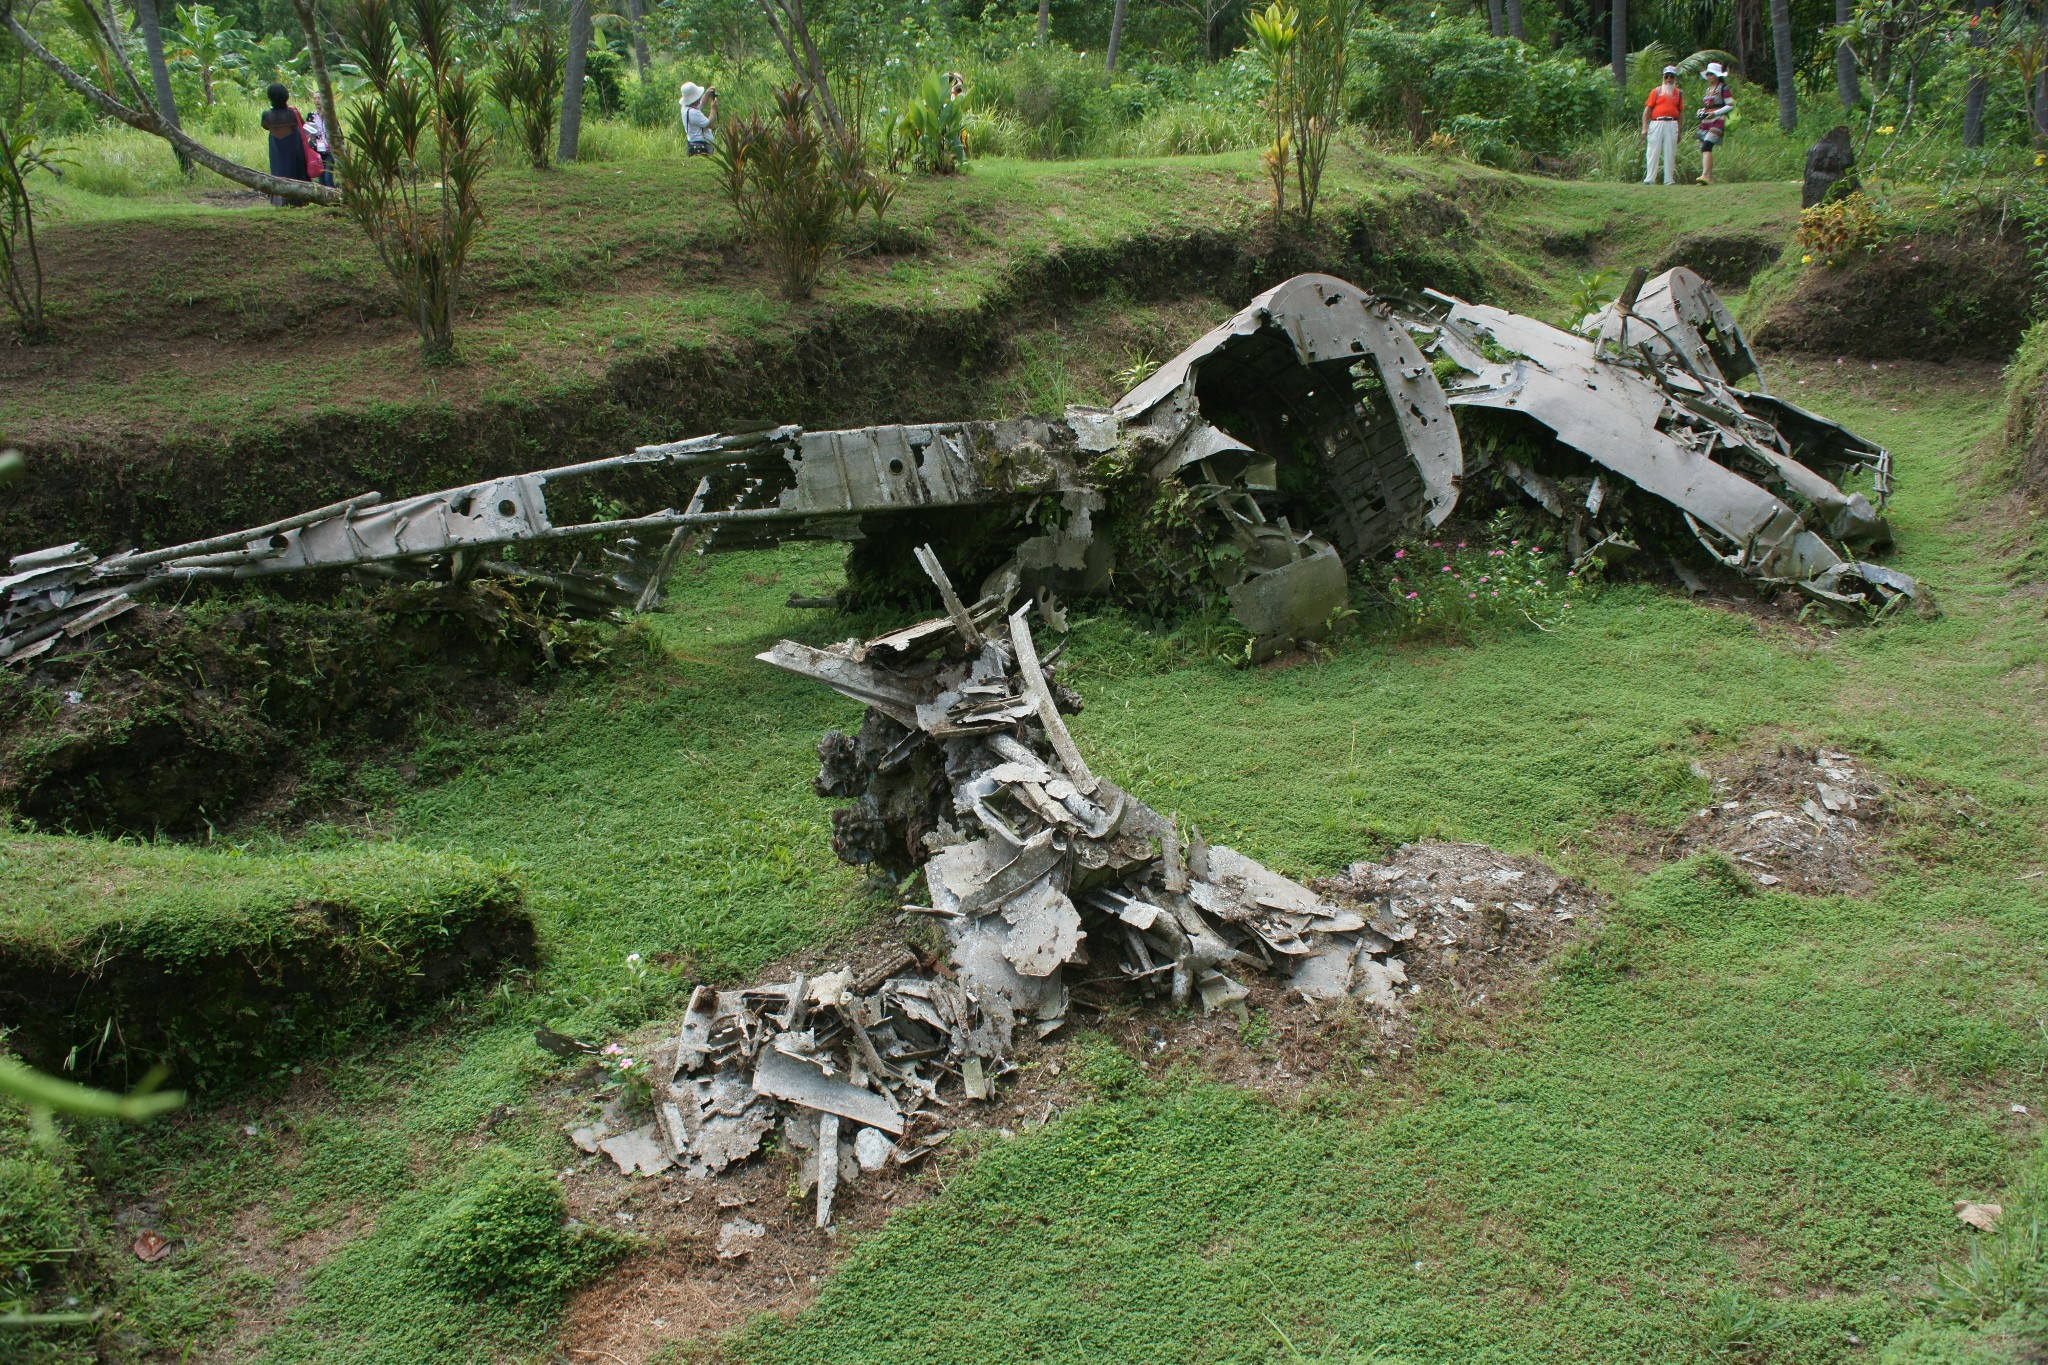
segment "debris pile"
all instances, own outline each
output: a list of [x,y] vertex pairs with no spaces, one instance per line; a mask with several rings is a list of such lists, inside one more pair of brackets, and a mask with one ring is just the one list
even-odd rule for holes
[[626,1130],[622,1105],[571,1136],[584,1151],[608,1155],[622,1171],[710,1178],[754,1153],[773,1129],[804,1155],[804,1186],[816,1189],[818,1225],[827,1225],[839,1184],[922,1156],[946,1131],[945,1111],[964,1099],[986,1099],[1016,1053],[1060,1028],[1070,1007],[1068,968],[1085,972],[1082,987],[1121,982],[1141,995],[1214,1010],[1241,1005],[1250,972],[1273,974],[1313,1001],[1352,997],[1393,1012],[1406,979],[1398,948],[1418,934],[1415,919],[1385,902],[1351,909],[1181,825],[1091,772],[1061,717],[1081,702],[1054,679],[1057,656],[1040,658],[1025,608],[991,596],[967,607],[927,546],[917,554],[949,614],[877,638],[820,649],[785,640],[760,658],[816,679],[870,706],[858,736],[829,732],[820,745],[819,794],[853,802],[834,813],[834,847],[846,862],[922,876],[928,904],[906,907],[943,923],[948,960],[923,962],[907,951],[857,978],[846,969],[740,991],[694,991],[677,1036],[655,1052],[650,1121]]
[[930,904],[916,909],[942,920],[957,977],[1006,1030],[1029,1027],[1042,1036],[1058,1026],[1067,1009],[1066,966],[1125,982],[1144,994],[1214,1010],[1243,1000],[1246,972],[1279,973],[1314,995],[1356,994],[1390,1004],[1401,969],[1389,956],[1412,932],[1395,921],[1351,911],[1144,805],[1088,768],[1060,714],[1079,709],[1079,698],[1058,685],[1030,632],[1030,605],[1013,612],[994,597],[966,607],[927,548],[918,554],[949,615],[874,639],[821,650],[786,641],[760,656],[870,705],[858,735],[829,733],[821,744],[820,794],[854,802],[834,815],[836,849],[844,860],[901,874],[921,868]]
[[1693,771],[1710,784],[1712,799],[1687,822],[1669,852],[1681,856],[1699,849],[1718,849],[1749,869],[1761,884],[1805,894],[1860,893],[1870,886],[1861,869],[1866,849],[1891,811],[1886,786],[1851,756],[1834,750],[1787,747],[1718,776],[1696,761]]
[[913,1162],[944,1136],[942,1084],[970,1098],[986,1098],[996,1077],[1008,1068],[1009,1035],[956,980],[921,971],[914,955],[904,952],[858,981],[848,969],[740,990],[696,989],[687,1007],[678,1036],[657,1050],[651,1064],[653,1121],[616,1133],[623,1115],[619,1106],[571,1137],[583,1151],[605,1153],[624,1171],[652,1175],[675,1168],[688,1178],[708,1179],[753,1155],[778,1125],[788,1146],[803,1152],[803,1189],[816,1189],[818,1226],[828,1225],[836,1189],[886,1165]]

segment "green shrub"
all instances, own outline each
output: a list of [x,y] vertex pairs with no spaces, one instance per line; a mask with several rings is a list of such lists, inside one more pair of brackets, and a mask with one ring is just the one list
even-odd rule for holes
[[1353,37],[1354,66],[1360,73],[1351,108],[1354,117],[1382,128],[1405,131],[1418,146],[1440,130],[1455,138],[1477,159],[1505,162],[1526,154],[1558,154],[1610,120],[1615,106],[1614,86],[1608,74],[1577,57],[1547,53],[1519,41],[1492,38],[1477,18],[1463,17],[1440,22],[1425,31],[1411,31],[1371,17],[1360,24]]
[[467,1167],[450,1199],[422,1224],[411,1254],[418,1273],[436,1287],[460,1296],[480,1296],[507,1303],[550,1305],[638,1244],[631,1239],[605,1231],[568,1226],[565,1201],[558,1185],[547,1173],[529,1167],[504,1148],[488,1148]]
[[1411,541],[1396,549],[1391,558],[1361,565],[1361,574],[1392,616],[1407,630],[1461,633],[1480,626],[1529,624],[1552,630],[1569,619],[1574,601],[1588,598],[1594,590],[1592,578],[1574,571],[1556,550],[1515,532],[1506,513],[1495,516],[1481,539]]

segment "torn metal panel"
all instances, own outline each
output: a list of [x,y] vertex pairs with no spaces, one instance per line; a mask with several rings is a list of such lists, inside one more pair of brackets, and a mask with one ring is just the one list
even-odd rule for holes
[[1624,310],[1611,303],[1584,321],[1580,332],[1596,336],[1602,345],[1623,352],[1636,345],[1646,345],[1654,356],[1675,360],[1681,353],[1689,366],[1729,385],[1754,375],[1762,385],[1761,367],[1733,315],[1705,279],[1689,269],[1679,266],[1646,283],[1631,306]]
[[[1714,559],[1753,578],[1790,585],[1830,605],[1875,612],[1919,593],[1912,578],[1852,559],[1850,547],[1877,548],[1890,540],[1880,509],[1890,490],[1890,456],[1841,428],[1768,394],[1734,388],[1731,379],[1755,374],[1755,360],[1730,314],[1699,277],[1682,270],[1667,273],[1587,320],[1597,336],[1581,336],[1493,307],[1433,294],[1440,308],[1408,316],[1464,373],[1448,387],[1453,406],[1523,415],[1593,470],[1666,503]],[[1555,473],[1504,462],[1502,471],[1566,526],[1574,556],[1584,563],[1590,547],[1606,547],[1608,557],[1636,549],[1632,510],[1597,478],[1583,506],[1568,506]],[[1835,484],[1823,472],[1869,471],[1876,501]]]

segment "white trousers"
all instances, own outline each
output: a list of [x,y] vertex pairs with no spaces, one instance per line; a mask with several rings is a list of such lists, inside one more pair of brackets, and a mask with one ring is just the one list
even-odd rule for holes
[[1678,143],[1679,122],[1673,119],[1659,119],[1651,122],[1646,140],[1646,168],[1643,184],[1655,183],[1660,157],[1663,164],[1663,182],[1668,185],[1675,184],[1676,158]]

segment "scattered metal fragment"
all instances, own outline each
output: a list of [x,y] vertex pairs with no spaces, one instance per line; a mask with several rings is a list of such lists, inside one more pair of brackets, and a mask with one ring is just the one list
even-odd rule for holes
[[765,1237],[767,1229],[763,1224],[741,1217],[737,1217],[721,1224],[715,1250],[717,1257],[722,1260],[738,1259],[750,1255],[755,1244]]
[[1966,1224],[1985,1232],[1995,1232],[2003,1213],[2002,1205],[1992,1203],[1980,1203],[1964,1200],[1956,1200],[1953,1205],[1957,1218]]
[[[1038,654],[1025,607],[1009,614],[1005,633],[984,633],[971,622],[1002,615],[1007,603],[986,599],[969,609],[879,638],[816,651],[776,646],[762,660],[812,677],[871,707],[857,737],[829,732],[820,745],[819,794],[853,802],[834,812],[834,846],[844,860],[904,875],[922,869],[931,910],[941,916],[956,977],[1010,1048],[1022,1027],[1042,1036],[1064,1020],[1070,995],[1062,970],[1073,964],[1183,1005],[1198,998],[1205,1010],[1230,1007],[1246,994],[1237,974],[1253,970],[1294,973],[1298,961],[1332,953],[1348,963],[1386,953],[1392,941],[1369,930],[1364,918],[1153,810],[1089,769],[1060,715],[1081,705]],[[1316,979],[1337,995],[1351,992],[1353,973],[1326,967]],[[955,595],[934,555],[919,554],[946,599]],[[1366,992],[1385,985],[1384,970],[1362,975]],[[968,1072],[962,1079],[970,1094],[981,1089],[982,1077]]]

